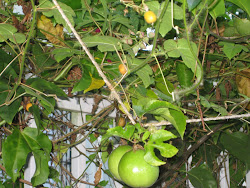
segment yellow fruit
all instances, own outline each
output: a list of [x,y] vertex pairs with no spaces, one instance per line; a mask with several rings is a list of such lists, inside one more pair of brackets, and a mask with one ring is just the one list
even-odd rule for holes
[[154,12],[152,11],[148,11],[144,14],[144,18],[146,22],[150,24],[154,23],[157,19],[157,18]]
[[124,75],[127,71],[125,65],[121,64],[119,66],[119,70],[122,75]]
[[125,118],[121,116],[119,119],[118,124],[118,126],[124,127],[126,123],[126,119]]
[[32,103],[28,103],[26,106],[26,111],[29,111],[29,109],[32,105]]

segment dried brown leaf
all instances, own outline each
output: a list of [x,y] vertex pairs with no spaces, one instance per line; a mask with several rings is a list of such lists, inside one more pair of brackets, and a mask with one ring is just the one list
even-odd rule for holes
[[49,20],[46,16],[42,15],[38,20],[37,25],[38,27],[41,31],[51,43],[63,46],[65,46],[64,41],[63,43],[64,37],[63,26],[62,26],[58,24],[54,27],[53,24],[50,19]]
[[[240,93],[247,96],[248,97],[250,97],[250,79],[249,77],[250,73],[250,69],[245,69],[247,70],[240,71],[239,74],[236,74],[236,83],[239,93]],[[250,110],[250,102],[246,108]]]
[[102,164],[100,164],[98,169],[96,173],[95,174],[94,179],[95,177],[94,184],[97,185],[98,185],[99,181],[100,183],[101,177],[101,172]]

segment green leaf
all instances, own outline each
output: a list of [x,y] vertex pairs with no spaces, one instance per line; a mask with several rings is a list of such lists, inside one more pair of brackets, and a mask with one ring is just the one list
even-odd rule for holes
[[57,48],[53,50],[52,54],[54,54],[54,58],[55,58],[57,62],[59,62],[66,58],[66,57],[70,57],[73,56],[74,52],[72,49],[68,48]]
[[73,0],[75,1],[69,0],[58,0],[58,1],[63,3],[69,6],[74,10],[77,9],[81,9],[82,7],[82,5],[81,0]]
[[108,129],[106,134],[104,135],[102,139],[105,139],[112,136],[116,136],[127,139],[128,141],[133,135],[135,130],[135,126],[133,125],[131,125],[127,124],[125,128],[123,128],[119,126],[112,128]]
[[150,143],[148,144],[154,147],[158,149],[163,157],[170,158],[176,155],[178,151],[178,149],[174,146],[173,145],[161,142],[161,143],[152,144],[152,145]]
[[191,169],[188,173],[189,175],[189,179],[194,187],[207,188],[212,188],[217,187],[217,183],[212,173],[206,164],[203,164],[198,167],[195,167]]
[[250,14],[250,1],[248,0],[225,0],[232,3],[236,5],[242,9],[242,10],[246,11],[249,16]]
[[166,130],[161,129],[159,130],[158,130],[154,132],[152,132],[150,137],[150,141],[156,142],[160,142],[167,141],[171,139],[176,138],[176,136],[172,133],[171,132]]
[[29,111],[33,114],[37,128],[38,132],[39,132],[41,124],[40,126],[40,124],[41,120],[39,107],[36,105],[32,105],[29,109]]
[[223,16],[225,13],[225,5],[224,0],[218,0],[217,4],[211,9],[209,11],[210,15],[215,19],[220,16]]
[[16,43],[23,43],[26,39],[25,35],[21,33],[16,33],[17,31],[17,29],[13,26],[9,24],[0,24],[0,42],[3,42],[9,39],[11,42]]
[[[39,0],[41,10],[43,10],[42,12],[45,16],[50,17],[54,16],[55,19],[58,24],[62,24],[70,33],[71,31],[71,30],[68,25],[62,17],[60,13],[57,9],[53,3],[47,0],[41,0],[40,2]],[[73,26],[75,25],[73,17],[75,17],[76,16],[74,10],[69,6],[63,3],[59,2],[58,3],[59,5],[62,9],[64,13],[69,20]]]
[[48,163],[50,159],[50,157],[49,155],[44,153],[44,151],[40,150],[35,150],[34,152],[33,150],[34,159],[35,157],[36,169],[35,174],[33,176],[31,180],[32,185],[35,186],[42,184],[47,180],[50,173]]
[[54,94],[58,96],[67,97],[66,93],[60,88],[55,84],[51,82],[45,80],[41,78],[31,78],[27,80],[26,84],[33,88],[46,94]]
[[160,108],[150,112],[153,114],[157,116],[159,116],[172,123],[173,125],[180,135],[183,140],[183,138],[186,128],[186,120],[184,114],[180,111],[175,110],[166,108]]
[[170,40],[166,40],[164,43],[164,49],[165,49],[168,56],[171,57],[177,58],[180,57],[181,54],[180,53],[177,49],[178,48],[177,43],[178,42],[172,39],[168,39]]
[[191,69],[187,67],[184,63],[180,62],[176,62],[176,72],[178,79],[179,82],[181,86],[185,88],[190,87],[193,83],[192,84],[192,80],[194,76],[194,75]]
[[165,101],[155,100],[151,100],[141,99],[141,101],[144,100],[145,104],[144,110],[145,108],[145,113],[153,111],[160,108],[169,108],[180,111],[180,109],[176,106],[170,103]]
[[[11,124],[14,118],[17,113],[22,101],[22,99],[20,98],[16,100],[9,105],[5,105],[0,107],[0,117],[5,120],[8,124]],[[5,100],[7,96],[7,93],[8,92],[5,92],[1,94],[0,93],[0,97],[6,96],[3,98],[1,98]],[[6,95],[4,95],[5,93]]]
[[[12,102],[8,105],[6,105],[6,99],[9,93],[12,88],[8,85],[6,81],[0,80],[0,117],[5,120],[8,124],[11,124],[14,118],[18,111],[21,104],[22,99],[20,97]],[[23,89],[19,87],[16,91],[15,96],[16,97],[23,94]]]
[[[154,80],[151,75],[153,74],[153,72],[151,68],[147,63],[146,65],[142,67],[142,68],[137,71],[136,72],[136,73],[143,82],[143,83],[145,87],[146,88],[154,82]],[[133,59],[133,64],[138,66],[139,65],[144,61],[136,58]]]
[[159,1],[148,1],[150,2],[146,2],[147,7],[148,5],[149,10],[153,11],[157,16],[157,14],[160,8],[160,5]]
[[146,131],[143,135],[142,137],[142,141],[144,141],[149,138],[149,137],[151,133],[150,131]]
[[[165,13],[163,16],[162,21],[160,25],[159,32],[162,36],[163,37],[172,29],[172,25],[171,8],[170,4],[169,4]],[[176,4],[174,4],[173,15],[174,19],[180,20],[183,19],[183,11],[181,7]],[[165,6],[164,5],[164,3],[162,3],[161,7]]]
[[40,95],[36,92],[29,88],[29,87],[23,85],[21,86],[25,91],[26,93],[36,97],[47,111],[50,112],[54,111],[54,106],[49,100],[49,98],[44,97]]
[[[168,56],[173,57],[179,57],[181,54],[182,59],[184,64],[194,72],[192,73],[196,73],[196,77],[199,78],[201,77],[201,70],[199,66],[197,65],[195,56],[193,55],[198,53],[198,50],[196,44],[193,42],[191,42],[191,48],[189,47],[188,42],[186,39],[180,39],[176,41],[171,39],[164,42],[164,48],[166,51]],[[191,50],[192,48],[193,52],[193,54]]]
[[242,51],[242,50],[247,51],[249,50],[245,47],[245,46],[237,44],[226,42],[220,42],[219,45],[223,45],[223,51],[225,54],[229,59],[230,60]]
[[85,90],[85,89],[89,88],[90,85],[92,81],[91,78],[90,74],[83,74],[79,82],[77,82],[74,86],[72,90],[72,93]]
[[202,1],[200,0],[187,0],[187,4],[188,4],[189,11],[192,11],[195,7],[196,9],[196,6]]
[[249,31],[250,25],[250,20],[246,19],[241,19],[238,18],[234,19],[234,27],[241,36],[245,36],[250,35],[250,29]]
[[232,133],[222,133],[220,138],[220,142],[227,151],[234,156],[239,159],[246,164],[247,164],[249,170],[250,168],[250,135],[240,132],[236,132]]
[[190,48],[186,39],[181,39],[179,40],[178,41],[178,49],[180,53],[183,60],[183,61],[187,67],[191,69],[195,74],[196,72],[196,77],[199,78],[201,77],[201,70],[199,66],[198,66],[196,62],[196,58],[193,56],[195,55],[199,52],[198,51],[196,44],[193,42],[191,42],[191,47],[194,53],[194,55],[192,52]]
[[163,157],[170,158],[177,154],[178,150],[176,147],[170,144],[164,142],[168,141],[169,139],[176,138],[176,136],[170,132],[165,130],[158,130],[156,131],[151,133],[149,141],[146,143],[144,147],[146,151],[144,158],[146,162],[154,166],[159,166],[164,164],[167,162],[161,161],[155,154],[154,148],[158,149]]
[[8,136],[6,140],[3,144],[3,148],[2,153],[3,163],[7,173],[11,178],[13,182],[15,182],[17,178],[18,176],[19,178],[19,172],[23,166],[26,162],[27,155],[31,152],[31,150],[26,141],[19,130],[17,129],[15,129],[12,134]]
[[[82,39],[83,41],[87,46],[87,47],[91,47],[98,46],[98,49],[102,52],[112,51],[119,50],[120,48],[120,44],[119,46],[120,40],[114,37],[108,36],[101,36],[95,35],[93,36],[89,36]],[[80,45],[78,44],[74,45],[76,46],[76,47]]]
[[[172,83],[167,80],[165,80],[167,85],[167,87],[166,86],[164,82],[163,78],[159,78],[161,79],[157,79],[156,82],[156,88],[166,95],[170,97],[171,97],[170,99],[172,100],[172,96],[171,94],[174,89],[174,87]],[[168,90],[167,88],[168,87]]]
[[153,147],[150,145],[147,144],[143,147],[145,148],[145,152],[144,159],[145,161],[153,166],[160,166],[166,163],[167,162],[162,161],[156,156],[154,151],[154,147]]

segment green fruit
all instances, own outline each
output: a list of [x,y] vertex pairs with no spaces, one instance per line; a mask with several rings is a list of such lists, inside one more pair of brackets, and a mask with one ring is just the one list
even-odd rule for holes
[[118,165],[120,161],[120,160],[124,154],[130,150],[132,150],[132,147],[128,145],[124,145],[120,146],[114,150],[112,152],[109,157],[108,162],[108,167],[113,176],[117,179],[121,181],[121,179],[118,172]]
[[159,167],[157,166],[153,166],[149,164],[144,160],[144,157],[145,151],[140,149],[135,151],[132,150],[123,155],[121,159],[118,167],[118,171],[121,178],[124,183],[132,187],[149,187],[153,185],[156,181],[158,179],[159,173]]

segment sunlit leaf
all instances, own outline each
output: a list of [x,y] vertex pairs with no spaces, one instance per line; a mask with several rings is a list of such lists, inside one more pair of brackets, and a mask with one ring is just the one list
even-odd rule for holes
[[158,130],[154,132],[151,133],[150,140],[154,142],[160,142],[167,141],[171,139],[176,138],[176,136],[172,133],[171,132],[166,130],[161,129],[159,130]]
[[144,156],[144,159],[145,161],[153,166],[160,166],[166,163],[167,162],[165,162],[161,160],[155,155],[154,148],[153,146],[149,145],[146,144],[144,147],[145,148],[145,152],[146,152]]
[[103,80],[94,78],[90,73],[91,81],[91,83],[89,87],[88,88],[84,90],[84,94],[85,93],[92,90],[97,89],[99,89],[105,85],[105,82]]
[[166,143],[164,143],[170,139],[175,138],[177,137],[170,132],[165,130],[158,130],[156,131],[151,133],[149,141],[146,143],[144,147],[146,151],[144,158],[146,162],[154,166],[159,166],[164,164],[167,163],[163,161],[158,158],[155,153],[155,148],[158,149],[163,157],[170,158],[177,154],[178,150],[176,147],[170,144]]

